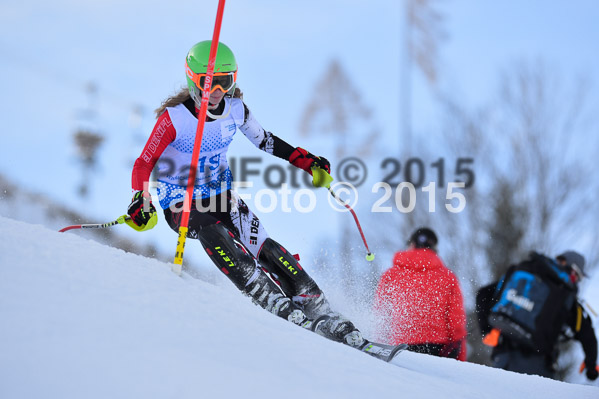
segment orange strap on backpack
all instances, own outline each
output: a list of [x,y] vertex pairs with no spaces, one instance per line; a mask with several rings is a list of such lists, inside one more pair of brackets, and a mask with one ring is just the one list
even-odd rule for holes
[[485,345],[493,347],[497,346],[498,344],[499,337],[501,332],[499,329],[493,328],[488,334],[484,336],[482,341]]
[[[579,373],[581,373],[585,370],[586,366],[585,367],[585,362],[583,361],[580,366],[579,371]],[[597,367],[596,365],[596,370],[599,371],[599,364]]]

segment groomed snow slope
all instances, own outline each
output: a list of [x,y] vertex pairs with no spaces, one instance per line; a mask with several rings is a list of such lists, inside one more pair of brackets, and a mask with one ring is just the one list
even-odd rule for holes
[[428,399],[451,398],[494,399],[517,398],[598,398],[599,388],[565,383],[534,376],[527,376],[467,363],[404,352],[390,365],[340,344],[334,343],[273,316],[254,305],[231,285],[217,286],[189,277],[177,277],[167,264],[108,247],[72,234],[55,232],[42,227],[0,217],[0,398],[178,398],[421,398]]

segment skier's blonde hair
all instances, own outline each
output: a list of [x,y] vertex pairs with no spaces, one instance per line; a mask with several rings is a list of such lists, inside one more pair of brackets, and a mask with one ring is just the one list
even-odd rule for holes
[[[154,111],[157,118],[165,111],[167,107],[174,107],[192,98],[187,87],[183,87],[175,94],[171,96],[164,100],[160,106]],[[243,94],[239,88],[236,86],[232,98],[238,98],[243,99]]]

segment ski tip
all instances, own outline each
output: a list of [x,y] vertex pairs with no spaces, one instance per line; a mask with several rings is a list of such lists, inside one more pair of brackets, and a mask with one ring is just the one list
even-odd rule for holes
[[407,344],[392,345],[374,342],[366,340],[365,339],[365,343],[359,348],[361,351],[386,362],[390,362],[397,354],[408,348]]
[[399,344],[394,348],[389,357],[388,362],[392,361],[397,355],[408,348],[408,345],[406,344]]

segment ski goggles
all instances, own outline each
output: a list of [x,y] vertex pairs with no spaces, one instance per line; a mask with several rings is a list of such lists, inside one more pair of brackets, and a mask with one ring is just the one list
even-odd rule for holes
[[[237,75],[237,71],[232,72],[216,72],[213,74],[211,87],[209,92],[212,93],[220,88],[224,92],[228,92],[234,87],[236,80]],[[201,90],[203,90],[206,80],[207,74],[196,74],[190,69],[186,62],[186,73],[188,78],[193,81],[196,86]]]

